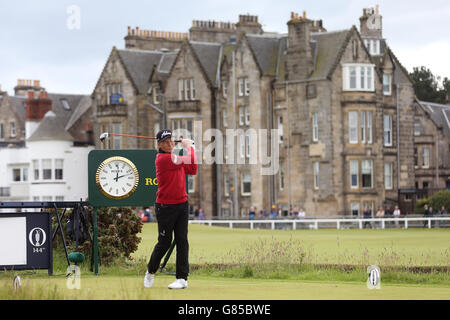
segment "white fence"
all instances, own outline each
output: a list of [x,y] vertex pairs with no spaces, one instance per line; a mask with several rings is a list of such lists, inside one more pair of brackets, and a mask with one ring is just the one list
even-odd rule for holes
[[287,225],[291,225],[293,230],[297,229],[297,226],[304,224],[304,227],[311,229],[319,229],[319,224],[335,224],[337,229],[342,229],[356,225],[361,229],[362,229],[368,225],[371,228],[376,228],[385,229],[387,225],[394,227],[401,227],[407,229],[409,226],[413,228],[412,222],[418,222],[415,227],[425,227],[432,228],[432,226],[437,227],[450,227],[450,217],[413,217],[409,218],[365,218],[343,219],[304,219],[256,220],[189,220],[189,224],[205,224],[210,226],[215,225],[228,225],[229,229],[237,225],[250,224],[250,229],[254,229],[256,225],[260,225],[269,224],[272,230],[276,229],[276,224],[281,228],[286,228]]

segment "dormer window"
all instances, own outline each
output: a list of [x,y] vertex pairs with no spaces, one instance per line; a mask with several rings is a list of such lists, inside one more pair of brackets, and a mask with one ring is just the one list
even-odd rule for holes
[[71,108],[67,100],[67,99],[64,98],[60,100],[63,106],[64,110],[69,111],[71,110]]
[[365,39],[364,42],[367,49],[371,55],[379,55],[381,54],[380,45],[380,40],[378,39]]

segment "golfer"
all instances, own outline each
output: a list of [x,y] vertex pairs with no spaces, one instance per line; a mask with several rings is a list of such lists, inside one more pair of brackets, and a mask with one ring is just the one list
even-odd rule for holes
[[144,280],[144,287],[151,288],[153,285],[155,274],[159,267],[161,259],[163,258],[170,246],[172,241],[172,233],[174,231],[176,247],[176,280],[167,287],[170,289],[183,289],[188,287],[187,281],[189,270],[188,254],[189,248],[187,235],[188,231],[188,199],[186,191],[186,186],[185,175],[195,175],[197,172],[197,166],[194,148],[191,145],[191,141],[186,139],[181,139],[181,143],[187,151],[187,156],[178,156],[172,153],[174,147],[174,143],[172,139],[172,132],[169,130],[162,130],[157,133],[156,139],[159,151],[155,160],[156,174],[158,185],[157,197],[155,205],[155,210],[158,226],[158,242],[154,248],[149,262],[147,266],[147,271]]

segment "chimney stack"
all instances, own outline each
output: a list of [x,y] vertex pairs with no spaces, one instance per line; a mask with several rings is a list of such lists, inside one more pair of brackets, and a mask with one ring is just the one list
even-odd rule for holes
[[39,92],[40,91],[45,90],[41,85],[39,80],[19,79],[18,78],[17,83],[17,84],[14,88],[15,97],[16,96],[20,96],[27,97],[29,91]]
[[45,91],[40,91],[38,96],[35,96],[35,92],[30,90],[28,93],[28,97],[25,101],[26,109],[26,121],[40,121],[48,111],[52,110],[52,101],[48,97],[48,93]]
[[306,12],[304,11],[302,16],[300,16],[296,13],[291,12],[291,19],[288,23],[288,44],[286,64],[286,80],[303,80],[309,77],[313,69],[313,60],[310,39],[311,28],[313,21],[306,18]]
[[363,9],[363,14],[360,18],[360,33],[363,38],[382,39],[382,17],[379,13],[379,4],[374,7],[366,8]]
[[248,14],[244,15],[239,15],[239,21],[236,25],[236,27],[238,34],[242,33],[243,32],[249,34],[262,34],[263,32],[261,24],[258,21],[258,16],[255,16]]

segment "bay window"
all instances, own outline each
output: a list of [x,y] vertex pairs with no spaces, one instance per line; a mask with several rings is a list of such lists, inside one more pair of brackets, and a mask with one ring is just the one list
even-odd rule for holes
[[374,65],[370,64],[343,64],[343,91],[363,91],[374,92]]

